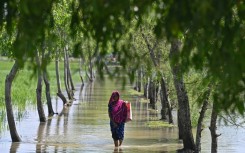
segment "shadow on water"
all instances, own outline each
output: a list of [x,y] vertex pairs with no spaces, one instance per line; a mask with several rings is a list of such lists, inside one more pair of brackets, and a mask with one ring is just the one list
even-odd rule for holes
[[[53,102],[53,107],[59,114],[49,118],[46,123],[40,123],[38,119],[38,114],[36,109],[28,108],[28,113],[22,121],[17,123],[18,132],[21,136],[22,142],[18,143],[12,143],[8,131],[1,135],[0,144],[1,153],[4,152],[86,152],[97,153],[106,152],[113,153],[120,152],[144,153],[153,152],[157,153],[174,152],[178,149],[182,148],[182,144],[177,140],[178,134],[176,127],[166,128],[150,128],[146,126],[145,122],[158,117],[156,113],[155,114],[150,112],[147,103],[140,102],[139,97],[130,97],[128,91],[131,87],[130,85],[126,85],[126,90],[121,90],[121,84],[117,82],[113,82],[107,79],[102,83],[98,80],[93,83],[85,84],[82,90],[80,90],[80,84],[76,88],[75,97],[76,101],[74,101],[71,107],[63,107],[62,102],[60,101]],[[114,148],[114,146],[110,131],[108,113],[108,100],[113,90],[118,90],[121,94],[121,98],[132,103],[133,115],[133,121],[126,124],[125,129],[125,139],[121,148]]]

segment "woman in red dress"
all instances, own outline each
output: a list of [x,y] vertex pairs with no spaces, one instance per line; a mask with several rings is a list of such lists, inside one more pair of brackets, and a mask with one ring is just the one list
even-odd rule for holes
[[114,91],[111,96],[109,102],[108,107],[108,111],[110,119],[110,125],[113,141],[114,139],[114,143],[115,147],[117,147],[121,146],[124,138],[124,130],[125,122],[127,115],[127,110],[126,103],[118,97],[120,97],[120,96],[118,91]]

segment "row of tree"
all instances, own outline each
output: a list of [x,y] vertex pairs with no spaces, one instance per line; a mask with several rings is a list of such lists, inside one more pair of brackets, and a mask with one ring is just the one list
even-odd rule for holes
[[[188,80],[195,82],[195,86],[191,85],[188,89],[185,87],[185,83],[188,79],[186,75],[181,74],[180,69],[180,65],[177,63],[170,63],[171,59],[177,54],[179,54],[181,47],[181,41],[179,40],[173,41],[170,45],[165,39],[159,39],[154,35],[153,30],[154,25],[151,18],[147,18],[145,23],[141,25],[139,29],[134,31],[131,38],[132,45],[131,46],[134,51],[138,52],[136,56],[140,56],[139,61],[128,62],[128,69],[138,69],[135,71],[136,79],[135,87],[139,92],[143,88],[145,97],[149,98],[150,103],[153,109],[156,109],[156,103],[159,95],[160,95],[161,107],[161,120],[168,120],[169,124],[173,124],[173,119],[172,110],[174,109],[175,101],[177,101],[179,135],[179,139],[183,140],[184,147],[183,151],[190,151],[201,152],[201,132],[202,130],[204,117],[208,106],[212,106],[212,104],[209,100],[212,88],[209,84],[209,80],[200,74],[205,74],[205,72],[198,72],[193,70]],[[197,107],[202,106],[197,125],[196,143],[194,142],[194,138],[192,132],[192,120],[190,106],[193,103],[198,103]],[[192,95],[187,91],[194,88],[203,88],[198,92],[199,99],[192,100],[195,95]],[[213,139],[212,144],[217,146],[217,139],[216,128],[214,127],[212,135]],[[213,152],[217,151],[217,147],[214,147]],[[214,124],[216,127],[216,120],[214,117]],[[140,63],[139,67],[134,63]],[[193,98],[190,102],[189,96]],[[135,68],[129,65],[136,65]],[[194,77],[193,75],[198,75],[198,77]]]
[[[14,64],[9,73],[6,77],[5,84],[5,101],[7,116],[8,123],[10,130],[10,134],[13,142],[17,142],[21,141],[15,125],[15,121],[13,113],[12,104],[12,97],[11,99],[12,92],[11,88],[14,80],[17,74],[24,66],[26,61],[32,65],[33,69],[33,73],[35,77],[36,75],[38,80],[37,82],[36,95],[37,109],[39,116],[40,122],[46,122],[46,116],[44,112],[43,105],[43,101],[47,101],[48,115],[51,116],[55,114],[55,113],[52,107],[50,86],[47,68],[47,66],[51,61],[55,61],[56,76],[57,84],[57,96],[60,97],[63,102],[64,106],[70,105],[73,99],[75,89],[71,75],[70,64],[70,56],[71,52],[69,51],[72,45],[71,41],[71,37],[69,36],[68,23],[68,17],[67,12],[61,12],[68,8],[66,3],[62,3],[62,7],[58,7],[54,9],[55,27],[50,31],[46,31],[42,36],[42,41],[34,41],[27,44],[26,43],[24,48],[20,48],[16,47],[18,36],[21,32],[17,32],[19,23],[13,23],[13,29],[8,29],[8,23],[7,19],[10,14],[1,14],[3,18],[1,18],[2,22],[1,27],[1,56],[7,56],[11,59],[15,60]],[[61,86],[59,62],[62,60],[64,63],[64,84],[67,97],[63,94]],[[17,57],[20,55],[15,55],[15,47],[18,48],[19,53],[27,51],[26,53],[23,53],[24,57]],[[46,100],[43,100],[42,96],[43,82],[45,83],[45,88]],[[7,2],[2,3],[7,6],[2,10],[8,12],[9,7],[13,6]],[[83,87],[84,83],[82,70],[83,68],[82,65],[79,71]],[[33,51],[35,55],[30,55],[28,51],[29,49]],[[81,65],[87,59],[82,57],[83,60],[80,60]],[[32,46],[35,42],[37,47]],[[40,36],[37,34],[35,38]],[[15,5],[18,5],[17,1]],[[15,11],[21,11],[20,9]],[[92,77],[88,75],[90,79]]]
[[[51,59],[63,56],[65,67],[69,69],[69,63],[67,59],[69,55],[68,51],[74,46],[73,56],[80,56],[84,65],[88,65],[88,70],[87,76],[93,81],[93,65],[97,65],[97,71],[102,76],[107,68],[104,56],[111,52],[118,56],[118,60],[132,82],[135,77],[135,71],[139,72],[138,78],[145,78],[145,86],[150,87],[150,101],[154,109],[155,101],[155,95],[159,92],[161,96],[162,108],[162,119],[166,118],[167,111],[170,124],[172,123],[171,106],[169,96],[177,96],[179,136],[183,141],[184,150],[191,150],[200,151],[200,144],[201,124],[208,105],[208,99],[212,99],[212,120],[210,127],[213,140],[213,146],[217,145],[216,123],[217,115],[221,111],[244,114],[244,93],[245,83],[244,74],[245,64],[243,58],[245,54],[244,37],[245,25],[244,27],[245,6],[244,2],[239,0],[235,1],[229,0],[216,2],[210,1],[171,0],[173,1],[153,0],[142,1],[132,0],[95,1],[87,0],[80,1],[72,0],[51,1],[47,0],[27,1],[3,0],[0,4],[0,18],[1,36],[9,39],[4,39],[11,46],[7,55],[15,59],[16,63],[6,79],[6,107],[11,108],[11,84],[17,69],[22,67],[27,59],[33,62],[34,70],[38,71],[39,81],[37,93],[40,93],[41,77],[46,78],[45,69]],[[196,143],[193,138],[190,107],[188,94],[184,80],[184,74],[190,75],[194,68],[200,77],[198,82],[201,84],[202,92],[198,93],[199,103],[202,107],[198,123]],[[169,94],[173,91],[168,87],[171,81],[168,71],[173,75],[172,82],[177,94]],[[9,124],[13,125],[13,118],[9,118],[12,114],[8,114]],[[70,72],[66,68],[64,76],[69,76]],[[68,98],[73,97],[68,89]],[[162,84],[160,90],[158,88],[158,83]],[[112,74],[123,71],[116,70]],[[136,88],[140,89],[140,82]],[[69,77],[64,78],[69,82]]]

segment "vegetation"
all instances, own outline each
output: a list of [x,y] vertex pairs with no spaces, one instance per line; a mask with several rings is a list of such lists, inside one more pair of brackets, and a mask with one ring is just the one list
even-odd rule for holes
[[[2,2],[0,7],[2,13],[5,8],[7,12],[14,12],[5,14],[1,13],[1,27],[5,27],[8,33],[14,34],[16,26],[19,32],[13,44],[14,48],[12,56],[16,57],[23,62],[23,55],[35,58],[36,51],[35,47],[46,38],[41,35],[50,30],[54,27],[54,23],[63,19],[62,26],[70,24],[73,36],[91,38],[97,44],[100,49],[99,54],[104,56],[108,50],[108,46],[112,44],[114,51],[122,55],[126,53],[125,51],[128,47],[124,44],[119,50],[117,44],[124,34],[132,27],[143,23],[144,19],[144,15],[151,15],[154,24],[154,32],[158,38],[162,38],[166,35],[169,42],[174,38],[179,38],[183,40],[183,52],[178,56],[181,68],[186,71],[188,67],[192,66],[198,69],[206,69],[208,72],[208,77],[212,82],[216,84],[214,97],[219,109],[223,108],[228,111],[230,107],[232,111],[239,110],[240,114],[244,112],[243,97],[243,69],[243,60],[240,58],[243,57],[244,41],[243,33],[244,29],[244,1],[230,1],[220,2],[214,5],[211,1],[199,2],[194,2],[187,0],[179,2],[177,1],[171,1],[167,2],[159,0],[147,1],[132,1],[118,2],[120,1],[98,2],[94,3],[88,0],[83,2],[71,1],[62,1],[57,3],[69,12],[65,15],[59,12],[55,1],[49,1],[23,2],[18,6],[18,2],[14,3]],[[29,19],[40,19],[35,22],[28,23]],[[77,44],[83,44],[83,39],[77,39]],[[136,18],[136,23],[130,22]],[[128,59],[133,58],[129,56],[126,54]],[[57,12],[60,18],[56,18]],[[53,13],[53,9],[58,10]],[[200,10],[195,8],[201,7]],[[96,63],[102,64],[100,61]],[[20,18],[17,17],[20,13]],[[40,37],[35,36],[40,35]]]
[[[35,73],[41,83],[41,75],[46,72],[47,64],[54,59],[57,61],[63,57],[65,65],[64,69],[65,87],[70,100],[72,93],[68,88],[69,76],[69,61],[67,57],[71,54],[82,59],[85,66],[87,76],[93,81],[93,74],[95,65],[99,74],[103,77],[104,71],[107,67],[104,57],[110,53],[117,57],[117,62],[123,67],[116,67],[113,73],[120,72],[127,73],[132,83],[135,79],[137,71],[138,78],[142,78],[144,86],[151,86],[148,91],[150,102],[153,108],[155,104],[157,92],[161,93],[163,119],[167,108],[171,119],[171,106],[176,105],[178,109],[180,139],[183,139],[184,149],[198,151],[199,146],[194,144],[191,128],[191,108],[194,116],[198,113],[192,110],[199,106],[202,113],[194,122],[201,124],[208,105],[212,107],[212,136],[215,143],[217,138],[215,131],[217,115],[223,111],[227,113],[234,113],[238,112],[243,116],[245,108],[244,101],[244,91],[245,83],[244,79],[245,65],[243,58],[245,54],[244,36],[245,26],[245,2],[240,0],[210,1],[170,0],[172,1],[154,0],[97,1],[85,0],[81,1],[71,0],[51,1],[47,0],[25,1],[3,0],[0,4],[0,37],[3,41],[0,45],[2,54],[14,59],[15,63],[7,78],[6,92],[11,92],[12,81],[16,74],[20,75],[27,59]],[[7,107],[11,107],[11,98],[8,93],[5,98]],[[159,81],[161,85],[161,91],[157,91]],[[32,75],[26,71],[25,75]],[[13,97],[21,98],[17,94]],[[69,52],[74,47],[73,53]],[[12,116],[10,110],[8,116]],[[10,120],[14,123],[13,117]]]
[[[36,82],[37,81],[35,75],[37,74],[33,74],[33,71],[26,66],[24,69],[19,72],[17,77],[14,81],[13,88],[13,104],[15,105],[19,104],[18,105],[22,102],[24,103],[29,102],[33,104],[35,104],[35,98]],[[1,103],[4,104],[4,96],[3,98],[4,92],[4,80],[8,72],[11,68],[13,64],[13,62],[9,61],[0,61],[0,87]],[[57,86],[55,74],[55,66],[54,62],[51,62],[48,66],[48,75],[50,79],[51,89],[51,95],[55,97],[57,90]],[[75,82],[80,82],[80,77],[78,72],[79,68],[79,64],[78,61],[73,61],[75,62],[71,62],[72,74]],[[59,69],[63,70],[63,65],[61,65]],[[62,90],[65,90],[64,85],[63,83],[62,86]],[[63,77],[63,74],[61,74],[61,77]],[[45,95],[44,93],[43,91],[43,95]]]
[[175,126],[167,123],[169,122],[155,121],[149,121],[145,123],[147,127],[154,128],[169,127],[173,127]]
[[[29,106],[36,108],[36,97],[35,93],[36,89],[36,84],[37,80],[35,76],[35,74],[33,74],[33,70],[28,68],[28,66],[27,66],[21,70],[18,74],[14,81],[14,83],[12,89],[12,95],[13,107],[17,110],[15,118],[19,121],[23,115],[24,110]],[[1,117],[0,121],[1,125],[0,129],[6,129],[6,123],[5,125],[6,119],[5,120],[6,115],[6,110],[4,100],[4,92],[5,78],[11,68],[13,64],[13,61],[5,60],[0,60],[0,103]],[[57,84],[55,78],[55,71],[54,62],[51,62],[48,67],[48,74],[50,79],[51,89],[51,93],[52,97],[56,96],[57,88]],[[80,83],[80,77],[78,72],[79,68],[79,65],[78,61],[73,61],[72,63],[71,61],[72,75],[75,83]],[[63,80],[62,83],[62,88],[63,92],[65,90]],[[46,108],[46,100],[43,100],[43,104],[44,104]],[[45,97],[45,94],[43,89],[43,97]],[[61,66],[60,69],[63,70],[63,66]],[[63,77],[63,73],[62,76],[60,77]]]

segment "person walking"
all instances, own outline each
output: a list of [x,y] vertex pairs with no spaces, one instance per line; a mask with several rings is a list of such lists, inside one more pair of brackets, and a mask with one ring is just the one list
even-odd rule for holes
[[110,127],[112,135],[112,139],[113,137],[115,147],[118,147],[122,145],[124,137],[124,131],[125,123],[127,116],[127,107],[125,102],[121,99],[118,91],[113,91],[108,104],[108,112],[110,120]]

